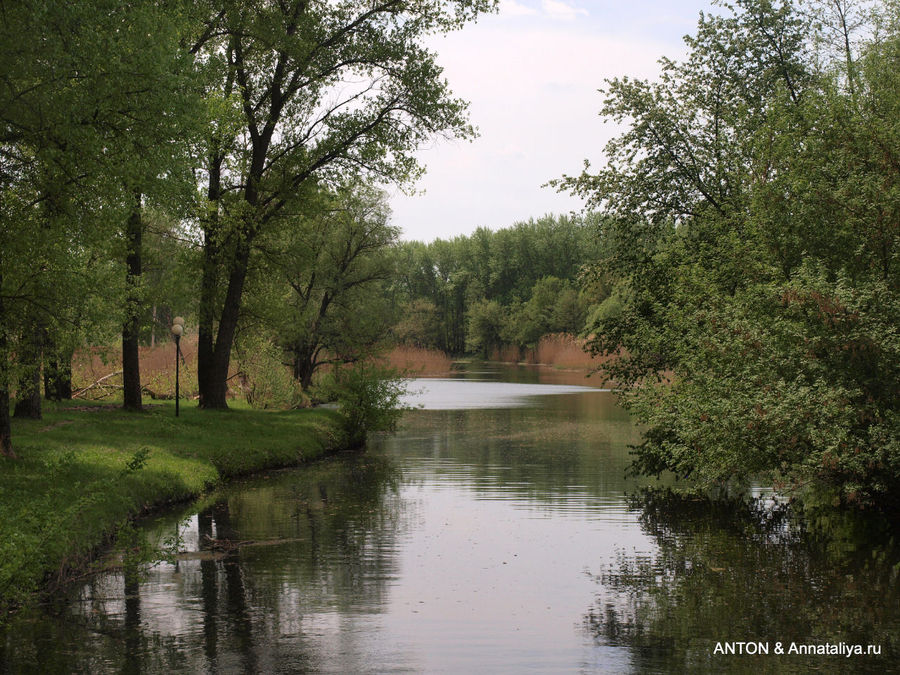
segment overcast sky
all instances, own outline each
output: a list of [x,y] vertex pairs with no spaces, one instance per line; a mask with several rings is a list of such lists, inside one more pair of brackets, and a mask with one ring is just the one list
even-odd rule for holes
[[407,196],[392,190],[393,222],[403,229],[403,238],[427,241],[469,233],[482,225],[494,230],[532,217],[581,210],[581,201],[541,186],[552,178],[580,172],[583,159],[602,164],[602,148],[617,129],[598,115],[602,100],[601,89],[605,78],[625,75],[654,79],[658,71],[657,60],[663,55],[676,58],[684,54],[683,35],[693,33],[700,11],[721,11],[706,0],[502,0],[499,14],[486,16],[458,32],[435,39],[431,44],[455,95],[470,101],[470,118],[481,134],[474,142],[440,140],[418,153],[428,172],[416,187],[421,194]]

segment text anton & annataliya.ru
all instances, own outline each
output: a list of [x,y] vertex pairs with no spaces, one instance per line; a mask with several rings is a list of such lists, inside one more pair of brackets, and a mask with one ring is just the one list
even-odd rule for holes
[[881,646],[840,643],[807,644],[792,642],[788,644],[776,642],[771,646],[769,642],[751,641],[747,642],[736,641],[732,642],[717,642],[713,650],[714,655],[805,655],[828,656],[846,656],[844,657],[871,655],[877,656],[881,654]]

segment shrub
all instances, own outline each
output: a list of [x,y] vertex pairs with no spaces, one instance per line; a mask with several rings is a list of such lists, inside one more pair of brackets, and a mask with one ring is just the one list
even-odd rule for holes
[[365,443],[369,431],[393,431],[404,411],[410,408],[402,399],[408,390],[407,381],[401,378],[396,369],[376,363],[365,361],[336,371],[326,376],[320,386],[320,393],[325,399],[337,402],[344,419],[344,429],[351,446],[358,447]]

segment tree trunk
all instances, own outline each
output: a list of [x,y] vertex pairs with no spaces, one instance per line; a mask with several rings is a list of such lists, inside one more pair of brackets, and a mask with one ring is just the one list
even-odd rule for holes
[[17,393],[17,397],[13,415],[15,418],[38,419],[42,419],[41,375],[39,366],[31,366],[27,375],[20,379],[20,389]]
[[238,245],[232,262],[226,294],[210,359],[206,364],[202,376],[198,378],[201,385],[199,407],[207,409],[227,409],[227,381],[230,364],[230,357],[239,317],[241,300],[249,264],[250,245],[247,237]]
[[225,391],[216,391],[215,348],[215,322],[217,303],[217,294],[220,278],[219,262],[220,250],[218,238],[219,217],[218,206],[221,195],[221,171],[223,155],[212,150],[209,157],[207,198],[209,203],[208,211],[204,225],[203,261],[200,294],[197,361],[199,400],[199,408],[210,408],[225,407]]
[[293,376],[295,381],[299,382],[303,391],[307,391],[310,387],[315,368],[314,357],[314,351],[305,346],[299,346],[295,345],[291,350],[293,357]]
[[26,334],[18,350],[18,358],[24,369],[20,377],[13,416],[17,418],[42,419],[41,378],[42,348],[41,342],[42,332],[38,324],[32,323],[26,330]]
[[204,259],[201,282],[198,335],[197,369],[198,373],[198,386],[200,398],[199,406],[205,409],[207,399],[211,400],[214,380],[214,321],[216,310],[216,292],[218,284],[218,251],[213,237],[208,231],[205,236],[204,249]]
[[72,398],[72,352],[68,350],[59,353],[52,340],[45,345],[45,354],[49,356],[44,369],[44,395],[46,399],[55,401],[68,400]]
[[[9,365],[8,344],[5,328],[6,319],[4,313],[3,297],[0,293],[0,456],[11,458],[17,458],[12,449],[11,436],[10,402],[8,382],[9,374]],[[2,274],[0,274],[0,288],[2,288]]]
[[122,334],[123,400],[123,409],[137,411],[142,410],[142,400],[139,355],[139,342],[141,302],[138,296],[142,270],[141,250],[142,244],[142,234],[141,191],[135,191],[133,209],[126,226],[127,256],[126,262],[127,268],[126,284],[130,296],[127,300],[126,308],[127,312]]
[[[243,290],[248,270],[251,247],[258,225],[250,215],[242,222],[238,232],[231,234],[232,239],[224,248],[230,252],[227,259],[228,284],[213,344],[212,339],[212,328],[214,317],[215,282],[217,278],[219,243],[214,235],[209,235],[216,230],[208,230],[201,293],[201,333],[198,348],[198,367],[199,407],[205,409],[227,409],[228,375],[231,353],[240,313]],[[255,147],[244,200],[252,212],[256,210],[258,197],[256,187],[265,151]],[[221,159],[210,172],[209,196],[210,202],[217,202],[221,194],[220,177]],[[210,215],[210,226],[216,226],[218,219],[218,212]]]

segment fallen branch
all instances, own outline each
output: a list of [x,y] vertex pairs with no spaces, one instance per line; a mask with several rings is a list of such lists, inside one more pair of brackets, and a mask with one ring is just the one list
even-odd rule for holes
[[151,389],[146,385],[142,385],[142,392],[146,393],[153,400],[170,400],[174,399],[174,394],[163,393],[159,393]]
[[123,370],[119,370],[102,377],[89,386],[82,389],[72,395],[73,400],[74,399],[79,397],[88,391],[100,385],[106,380],[115,376],[122,374]]

